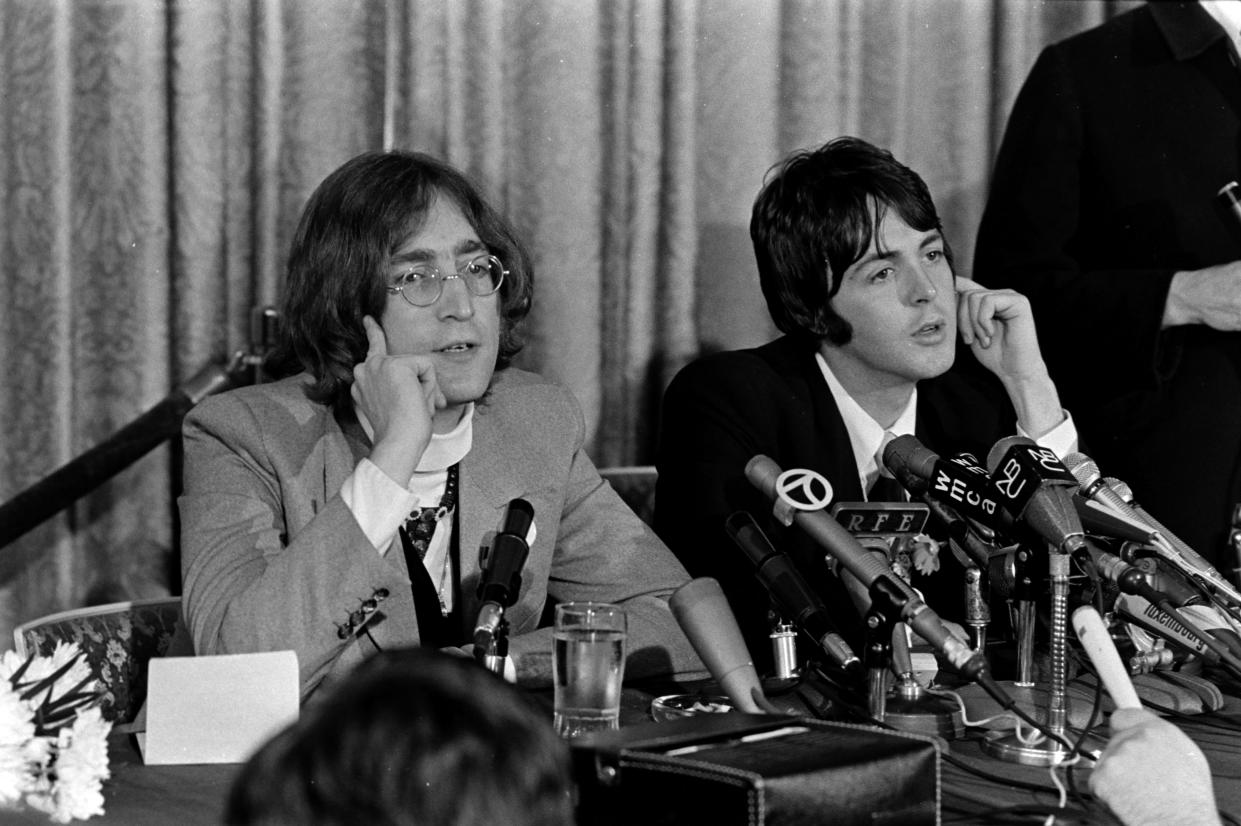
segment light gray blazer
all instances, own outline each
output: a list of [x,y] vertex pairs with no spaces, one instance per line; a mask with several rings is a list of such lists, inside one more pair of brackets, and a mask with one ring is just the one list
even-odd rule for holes
[[[303,392],[308,375],[211,396],[191,411],[184,424],[184,492],[181,498],[183,608],[196,654],[218,654],[291,649],[298,654],[303,700],[325,681],[341,675],[377,649],[417,644],[419,633],[405,560],[400,552],[377,553],[338,494],[342,484],[371,446],[354,418],[339,422],[328,407],[308,401]],[[567,389],[512,367],[497,374],[488,397],[476,406],[472,449],[460,465],[459,535],[462,614],[471,624],[478,611],[479,548],[486,536],[499,528],[509,501],[520,496],[533,505],[537,535],[523,572],[519,601],[505,612],[511,626],[510,657],[551,653],[551,628],[536,629],[546,600],[616,602],[625,605],[630,626],[626,678],[663,673],[702,676],[702,666],[668,609],[667,596],[689,578],[680,563],[602,479],[583,450],[584,424],[579,406]],[[372,636],[337,633],[362,603],[384,590],[388,594],[367,627]]]

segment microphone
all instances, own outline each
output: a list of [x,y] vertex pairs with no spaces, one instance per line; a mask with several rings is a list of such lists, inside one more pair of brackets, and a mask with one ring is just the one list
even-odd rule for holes
[[1157,553],[1189,578],[1199,580],[1224,600],[1241,607],[1241,594],[1207,561],[1144,510],[1124,498],[1101,474],[1097,465],[1083,454],[1075,453],[1068,456],[1073,475],[1080,481],[1082,494],[1098,502],[1113,512],[1146,525],[1155,535],[1155,541],[1150,543]]
[[1071,553],[1085,546],[1084,530],[1072,501],[1072,494],[1078,485],[1076,478],[1066,469],[1054,452],[1023,436],[1010,436],[998,440],[989,453],[987,461],[992,480],[1002,499],[1017,519],[1060,552]]
[[1200,571],[1213,571],[1213,567],[1202,557],[1164,527],[1148,513],[1135,504],[1122,497],[1102,476],[1097,464],[1082,453],[1071,453],[1066,458],[1065,463],[1081,486],[1081,495],[1098,503],[1109,510],[1143,524],[1153,532],[1160,534],[1184,560]]
[[[494,538],[489,548],[485,550],[477,595],[481,602],[474,633],[474,644],[478,655],[488,651],[495,645],[504,617],[504,610],[516,601],[521,584],[521,572],[529,553],[528,537],[533,521],[533,507],[525,499],[516,498],[508,504],[501,531]],[[499,652],[500,657],[506,652]]]
[[[911,496],[920,499],[947,531],[949,537],[981,568],[989,567],[991,554],[985,543],[975,532],[973,525],[954,508],[932,494],[930,480],[937,477],[936,470],[940,458],[911,436],[900,436],[888,443],[882,458],[886,467]],[[945,481],[937,486],[937,493],[942,495],[952,488],[946,477],[940,477]],[[968,470],[970,466],[953,458],[953,463]],[[966,506],[971,506],[969,494],[962,491]],[[973,497],[975,502],[982,503],[984,496]],[[981,468],[982,478],[986,479],[986,470]],[[978,517],[977,508],[971,510]],[[954,501],[950,494],[947,500]],[[972,476],[979,475],[971,471]]]
[[1133,625],[1170,642],[1191,654],[1200,657],[1207,665],[1221,665],[1221,650],[1226,652],[1228,648],[1212,639],[1208,640],[1200,630],[1182,621],[1181,617],[1173,615],[1138,595],[1123,593],[1117,597],[1114,608],[1116,614]]
[[1098,549],[1088,541],[1082,548],[1090,563],[1101,576],[1116,584],[1123,593],[1140,596],[1153,604],[1170,613],[1175,613],[1176,607],[1170,595],[1157,588],[1148,581],[1144,573],[1118,556]]
[[[1003,692],[988,675],[986,659],[949,632],[937,614],[902,580],[892,575],[888,566],[876,555],[866,551],[837,521],[825,512],[793,509],[792,519],[869,590],[877,583],[901,602],[901,618],[926,640],[966,677],[977,680],[991,694],[991,688]],[[779,502],[778,483],[783,472],[773,460],[759,453],[746,464],[745,473],[750,482],[774,502]]]
[[978,536],[970,522],[958,514],[954,509],[923,493],[918,495],[925,503],[931,512],[944,527],[950,539],[967,555],[974,565],[981,569],[988,569],[992,562],[991,548]]
[[889,472],[906,488],[934,498],[953,508],[962,514],[1005,532],[1012,527],[1012,517],[1003,507],[1001,498],[984,469],[971,463],[964,457],[945,461],[938,455],[924,446],[913,435],[902,435],[891,440],[884,448],[882,459]]
[[1084,498],[1079,493],[1072,496],[1073,504],[1084,527],[1092,533],[1146,545],[1151,544],[1156,538],[1155,532],[1143,523],[1120,512],[1111,510],[1097,503],[1094,499]]
[[[1132,492],[1129,491],[1129,499],[1125,500],[1122,496],[1122,501],[1127,501],[1129,506],[1138,519],[1165,538],[1180,555],[1198,570],[1219,576],[1214,566],[1161,523],[1153,516],[1132,499]],[[1113,491],[1120,497],[1121,492],[1113,487]],[[1125,490],[1130,490],[1126,484]]]
[[1117,708],[1141,708],[1141,702],[1111,638],[1097,610],[1090,605],[1078,607],[1073,613],[1071,621],[1079,640]]
[[1181,606],[1180,611],[1182,616],[1187,619],[1197,628],[1209,634],[1221,643],[1233,657],[1241,657],[1241,636],[1237,632],[1235,627],[1225,615],[1214,607],[1200,604]]
[[726,519],[725,529],[754,565],[758,576],[782,614],[816,642],[831,660],[846,670],[855,670],[860,667],[860,660],[836,629],[821,598],[810,588],[787,554],[776,550],[748,511],[735,512]]
[[756,669],[746,648],[738,625],[718,582],[712,577],[695,578],[677,589],[670,597],[669,604],[675,618],[715,680],[730,700],[735,710],[750,713],[764,713],[757,700],[764,697]]

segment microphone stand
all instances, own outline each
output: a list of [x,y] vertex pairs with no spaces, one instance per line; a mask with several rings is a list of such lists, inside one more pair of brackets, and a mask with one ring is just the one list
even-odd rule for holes
[[972,636],[972,646],[976,651],[986,652],[987,631],[990,621],[990,610],[984,595],[984,572],[974,564],[965,569],[965,585],[966,621]]
[[75,458],[0,506],[0,548],[8,545],[118,474],[180,431],[181,422],[188,411],[206,396],[248,383],[249,368],[240,351],[229,364],[209,363],[158,403],[105,440]]
[[[900,619],[908,598],[886,577],[877,578],[868,591],[870,606],[865,615],[866,637],[867,700],[870,717],[898,729],[954,739],[962,732],[963,725],[956,707],[951,701],[926,693],[915,678],[908,648],[906,625]],[[894,673],[898,681],[889,693],[889,673]]]
[[509,623],[502,607],[497,603],[488,603],[483,610],[488,610],[492,606],[499,615],[499,619],[495,626],[494,634],[480,634],[476,632],[475,639],[474,655],[476,662],[493,673],[504,677],[509,645]]
[[1031,571],[1031,552],[1024,546],[1020,546],[1014,555],[1014,596],[1016,603],[1014,625],[1016,640],[1017,662],[1017,677],[1013,684],[1018,687],[1034,688],[1034,667],[1035,593],[1034,578]]
[[[990,732],[983,742],[983,751],[1006,762],[1037,766],[1052,766],[1064,761],[1071,755],[1061,741],[1065,739],[1068,714],[1067,675],[1067,642],[1070,553],[1055,548],[1049,555],[1048,563],[1051,588],[1050,649],[1051,671],[1042,718],[1050,735],[1036,742],[1023,742],[1016,732]],[[1019,630],[1019,679],[1015,685],[1032,688],[1033,602],[1025,599],[1020,606],[1030,612]],[[1099,749],[1103,747],[1103,739],[1090,735]],[[1022,657],[1024,651],[1027,655],[1023,664]]]
[[864,619],[866,628],[865,661],[867,677],[866,691],[868,708],[871,717],[880,722],[886,722],[887,675],[891,667],[892,640],[898,624],[897,619],[900,615],[900,604],[893,599],[890,588],[882,587],[881,583],[886,584],[886,580],[877,580],[870,589],[870,606]]
[[188,411],[209,395],[264,381],[263,364],[273,344],[279,319],[278,311],[271,307],[257,307],[251,311],[251,340],[246,348],[239,349],[227,360],[211,360],[155,405],[102,442],[81,454],[0,506],[0,548],[10,544],[106,482],[180,432],[182,420]]
[[[866,670],[865,690],[869,714],[874,719],[899,729],[953,739],[963,732],[963,724],[957,707],[949,700],[926,693],[915,677],[908,645],[907,626],[901,619],[909,598],[891,579],[900,575],[894,572],[877,578],[865,592],[860,582],[847,570],[839,570],[848,591],[864,617],[865,635],[864,665]],[[863,545],[888,560],[886,543],[878,540]],[[893,686],[890,682],[891,675],[898,680]]]
[[533,509],[528,501],[518,498],[510,501],[506,510],[501,529],[488,544],[485,539],[481,554],[483,561],[477,594],[481,602],[473,636],[474,656],[478,664],[503,677],[508,653],[508,622],[505,609],[516,603],[521,585],[521,572],[529,553],[528,539],[534,516]]

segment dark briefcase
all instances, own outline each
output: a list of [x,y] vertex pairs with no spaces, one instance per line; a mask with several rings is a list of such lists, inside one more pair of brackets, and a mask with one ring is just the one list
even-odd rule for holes
[[578,826],[681,826],[706,825],[814,826],[818,824],[938,824],[940,807],[939,746],[934,739],[922,735],[823,721],[812,718],[727,713],[638,725],[582,738],[571,742],[578,790]]

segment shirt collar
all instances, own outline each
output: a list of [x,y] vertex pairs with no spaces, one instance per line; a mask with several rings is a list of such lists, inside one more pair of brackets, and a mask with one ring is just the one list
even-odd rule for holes
[[886,469],[881,467],[877,458],[880,450],[892,437],[903,435],[914,435],[916,426],[917,388],[915,384],[906,406],[892,426],[886,430],[855,401],[835,376],[821,353],[815,352],[816,361],[834,399],[848,434],[863,491],[868,490],[880,474],[887,476]]

